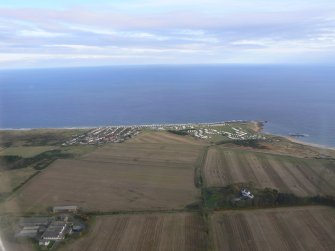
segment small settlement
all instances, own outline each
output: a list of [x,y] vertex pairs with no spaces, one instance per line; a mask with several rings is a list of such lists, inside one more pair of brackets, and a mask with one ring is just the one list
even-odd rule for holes
[[41,247],[48,247],[53,246],[54,243],[64,240],[67,235],[71,235],[73,233],[80,232],[83,228],[84,224],[76,219],[75,219],[74,215],[78,210],[78,206],[54,206],[53,211],[54,215],[50,217],[24,217],[19,219],[17,232],[15,235],[16,238],[21,238],[23,237],[35,239]]
[[260,134],[253,131],[247,130],[235,125],[239,123],[245,123],[248,121],[242,121],[232,120],[234,121],[219,122],[211,123],[187,124],[170,126],[166,126],[165,128],[185,133],[196,138],[207,140],[207,139],[211,139],[216,136],[223,136],[229,140],[264,140],[267,138],[262,134]]
[[110,126],[108,127],[103,127],[95,128],[83,134],[77,135],[71,139],[63,143],[62,146],[67,146],[80,144],[81,145],[92,145],[108,143],[121,143],[130,138],[135,136],[139,133],[138,126],[132,126],[128,127],[124,126],[118,126],[114,127]]

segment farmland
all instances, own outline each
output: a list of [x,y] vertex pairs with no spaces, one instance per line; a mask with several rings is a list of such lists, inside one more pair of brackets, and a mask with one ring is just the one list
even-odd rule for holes
[[153,132],[148,131],[140,133],[137,137],[135,137],[126,142],[128,143],[153,143],[174,144],[183,144],[198,145],[202,145],[207,144],[203,141],[199,140],[197,140],[189,136],[179,136],[171,133],[165,132]]
[[215,212],[211,217],[212,232],[214,243],[214,250],[333,250],[335,246],[335,238],[334,234],[335,228],[335,212],[333,208],[323,207],[296,207],[298,208],[272,209],[245,211],[237,211]]
[[6,148],[9,147],[32,146],[59,146],[65,141],[71,138],[76,135],[84,133],[88,131],[87,129],[33,129],[29,130],[0,130],[0,147]]
[[198,251],[207,250],[207,235],[205,225],[202,219],[199,215],[186,213],[177,213],[173,214],[154,214],[107,216],[99,216],[94,219],[94,223],[89,232],[83,239],[65,246],[62,250],[69,251],[83,251],[88,250],[92,251],[99,250],[141,250],[145,251],[156,250],[191,250]]
[[[335,217],[334,208],[316,205],[333,205],[335,192],[335,160],[324,150],[319,151],[300,145],[297,149],[293,143],[286,147],[284,140],[280,142],[269,136],[256,147],[227,141],[213,142],[215,137],[211,134],[215,127],[206,130],[198,129],[213,137],[213,141],[183,134],[185,125],[163,128],[141,128],[138,134],[122,143],[111,143],[63,145],[63,143],[87,132],[61,130],[59,137],[51,130],[23,132],[14,132],[3,141],[2,158],[4,165],[0,173],[0,191],[3,195],[0,204],[0,217],[5,215],[14,218],[24,215],[52,215],[48,208],[59,205],[74,205],[80,208],[79,215],[86,221],[88,227],[80,238],[67,238],[56,250],[74,251],[79,250],[263,250],[331,250],[335,245],[334,236]],[[4,244],[10,249],[28,251],[35,249],[30,242],[23,244],[18,241],[5,239]],[[241,188],[247,188],[255,195],[252,200],[241,199]],[[241,125],[242,130],[259,131]],[[19,137],[17,141],[8,139],[15,136]],[[31,134],[36,134],[36,142]]]
[[36,249],[32,242],[28,241],[17,242],[9,241],[3,241],[3,244],[6,249],[4,250],[7,251],[35,251]]
[[28,183],[7,201],[3,210],[12,212],[18,210],[28,212],[45,211],[47,207],[59,204],[76,204],[86,211],[100,211],[141,210],[180,209],[198,200],[201,193],[194,186],[194,167],[199,153],[202,147],[198,146],[178,145],[140,144],[132,144],[124,144],[108,145],[74,160],[58,160]]
[[32,167],[28,167],[28,168],[12,170],[4,171],[0,171],[0,193],[6,193],[10,192],[26,180],[37,171],[33,168]]
[[333,161],[329,160],[321,160],[301,158],[257,152],[253,151],[230,149],[219,147],[211,147],[208,152],[204,170],[205,184],[209,187],[220,187],[235,183],[251,182],[261,189],[267,187],[274,188],[282,192],[293,193],[299,196],[330,195],[335,195],[335,166]]
[[43,152],[48,151],[55,149],[55,147],[49,146],[21,146],[19,147],[11,147],[1,150],[0,151],[0,156],[9,155],[19,156],[22,157],[26,158],[33,157]]

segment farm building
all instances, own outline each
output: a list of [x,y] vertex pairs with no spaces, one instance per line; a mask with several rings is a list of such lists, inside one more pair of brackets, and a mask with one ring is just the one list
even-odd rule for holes
[[26,227],[43,226],[47,226],[50,222],[51,221],[49,217],[22,217],[24,218],[20,218],[19,225],[21,227]]
[[76,213],[78,210],[78,206],[56,206],[54,207],[53,208],[53,213],[67,213],[71,212],[72,213]]
[[39,243],[40,246],[48,246],[50,244],[50,240],[40,240]]
[[60,240],[65,238],[65,234],[67,226],[67,225],[65,222],[61,221],[55,221],[51,223],[41,237],[42,240]]
[[27,237],[32,238],[36,237],[39,231],[40,226],[28,226],[30,227],[25,227],[22,229],[16,234],[15,235],[16,238],[23,237]]

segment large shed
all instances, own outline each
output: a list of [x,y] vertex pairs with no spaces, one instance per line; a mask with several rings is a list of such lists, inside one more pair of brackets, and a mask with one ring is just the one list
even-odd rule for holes
[[72,213],[76,213],[78,210],[78,206],[70,205],[72,206],[57,206],[53,207],[53,212],[56,213],[67,213],[71,212]]

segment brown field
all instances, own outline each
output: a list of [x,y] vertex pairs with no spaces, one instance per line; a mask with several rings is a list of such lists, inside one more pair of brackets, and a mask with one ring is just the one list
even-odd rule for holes
[[61,250],[68,251],[83,251],[88,250],[92,251],[103,250],[141,250],[145,251],[156,250],[190,250],[198,251],[207,250],[207,236],[205,226],[201,217],[194,214],[179,213],[175,214],[161,214],[139,215],[107,216],[100,216],[95,218],[95,221],[88,234],[76,242],[70,243]]
[[196,139],[190,136],[182,136],[167,132],[162,131],[160,132],[154,132],[150,131],[148,132],[141,132],[140,134],[133,138],[127,141],[127,143],[157,143],[178,144],[183,144],[198,145],[202,145],[206,144],[206,142],[202,140]]
[[245,182],[252,182],[258,187],[262,188],[266,187],[275,188],[282,192],[289,192],[300,196],[325,195],[335,195],[335,163],[327,160],[321,160],[300,158],[249,151],[244,151],[220,148],[221,147],[211,147],[208,152],[206,162],[204,168],[205,183],[207,187],[216,186],[225,186],[232,183]]
[[65,204],[75,204],[88,211],[101,211],[178,209],[183,208],[187,205],[199,200],[200,192],[194,187],[194,166],[202,148],[198,146],[175,145],[139,144],[116,144],[103,147],[94,152],[84,155],[81,159],[73,160],[58,160],[31,180],[21,189],[8,199],[3,207],[3,211],[22,211],[27,212],[44,211],[49,206]]
[[314,207],[303,207],[279,209],[272,209],[245,211],[236,211],[216,212],[211,217],[211,222],[214,245],[214,250],[326,250],[335,250],[335,211],[333,208],[312,206]]

